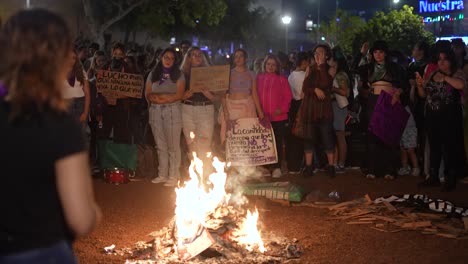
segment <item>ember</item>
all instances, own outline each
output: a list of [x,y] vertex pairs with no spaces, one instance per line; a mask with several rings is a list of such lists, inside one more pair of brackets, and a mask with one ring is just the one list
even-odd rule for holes
[[113,251],[117,253],[132,255],[125,263],[264,263],[282,263],[293,261],[301,256],[302,249],[295,240],[292,244],[284,239],[279,239],[267,234],[264,242],[258,228],[258,210],[250,211],[245,209],[247,199],[242,196],[238,200],[237,193],[235,199],[225,189],[227,178],[225,171],[225,164],[214,156],[212,165],[216,171],[205,178],[203,163],[194,152],[193,157],[189,170],[190,180],[180,185],[175,190],[177,196],[176,203],[175,216],[167,226],[160,230],[149,235],[155,238],[147,243],[139,242],[133,250],[125,249]]

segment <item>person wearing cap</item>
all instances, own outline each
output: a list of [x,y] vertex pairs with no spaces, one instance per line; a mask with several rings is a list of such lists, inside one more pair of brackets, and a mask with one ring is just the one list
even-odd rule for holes
[[[368,98],[367,113],[369,121],[374,111],[379,95],[383,92],[393,94],[392,105],[401,100],[400,97],[407,90],[408,84],[405,79],[403,69],[398,65],[390,60],[388,44],[385,41],[379,40],[374,42],[370,52],[372,55],[372,61],[368,64],[364,65],[365,70],[360,72],[363,85],[368,89],[369,93]],[[378,176],[384,176],[385,179],[390,180],[395,179],[395,165],[397,167],[396,150],[388,146],[381,140],[370,132],[368,135],[368,172],[365,178],[374,179]]]

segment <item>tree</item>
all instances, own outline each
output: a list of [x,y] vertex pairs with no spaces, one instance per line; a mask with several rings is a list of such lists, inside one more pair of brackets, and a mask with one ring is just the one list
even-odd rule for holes
[[110,0],[100,1],[82,0],[86,20],[89,26],[91,37],[103,47],[105,43],[104,38],[104,33],[114,24],[122,19],[131,12],[137,7],[148,1],[149,0]]
[[387,14],[378,11],[373,18],[369,20],[367,24],[360,30],[356,37],[355,48],[357,50],[363,42],[367,41],[371,43],[377,40],[384,40],[389,44],[390,48],[398,50],[406,54],[410,54],[413,47],[418,41],[425,41],[429,43],[434,43],[434,38],[431,32],[425,30],[422,17],[413,13],[413,8],[406,5],[400,10],[394,10]]
[[153,0],[152,2],[144,5],[140,8],[141,12],[138,19],[138,24],[144,29],[161,36],[172,36],[176,32],[190,31],[192,32],[197,29],[200,25],[213,26],[219,24],[226,14],[227,6],[226,1],[222,0],[175,0],[171,1],[163,0]]
[[148,30],[159,35],[167,36],[173,28],[178,24],[193,28],[198,24],[197,21],[202,21],[210,25],[216,25],[223,17],[226,10],[226,4],[224,0],[130,0],[104,0],[98,1],[82,0],[86,20],[89,26],[92,38],[103,46],[104,42],[104,33],[112,26],[119,22],[123,22],[126,17],[133,20],[124,25],[136,30]]
[[347,12],[343,10],[338,9],[336,14],[332,17],[330,21],[320,24],[320,27],[314,28],[312,34],[311,32],[311,37],[316,40],[321,40],[325,42],[332,47],[338,45],[342,48],[344,52],[348,54],[352,52],[353,41],[357,33],[364,27],[365,23],[363,19],[358,16],[352,16]]

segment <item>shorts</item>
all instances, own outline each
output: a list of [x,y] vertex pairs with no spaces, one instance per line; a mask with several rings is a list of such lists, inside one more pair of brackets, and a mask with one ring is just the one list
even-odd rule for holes
[[333,125],[335,131],[345,131],[345,121],[348,114],[348,112],[347,107],[341,108],[340,109],[336,101],[334,101],[332,102],[333,114],[334,114]]
[[401,138],[400,145],[402,148],[407,149],[416,148],[417,146],[417,130],[416,123],[412,114],[407,105],[405,108],[410,114],[410,115],[403,133]]

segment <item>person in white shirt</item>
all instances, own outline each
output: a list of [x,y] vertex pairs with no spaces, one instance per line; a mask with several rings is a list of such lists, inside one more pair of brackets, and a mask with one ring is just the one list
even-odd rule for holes
[[[296,54],[296,69],[289,74],[288,81],[292,91],[292,96],[293,96],[289,112],[289,120],[290,128],[292,128],[298,111],[301,105],[303,96],[303,89],[302,89],[307,67],[309,66],[309,55],[305,52],[300,52]],[[288,170],[290,174],[299,174],[302,166],[303,160],[303,148],[304,144],[302,140],[294,136],[290,132],[288,136],[286,152],[287,154],[287,164]]]
[[69,111],[72,116],[78,120],[83,126],[85,128],[89,113],[90,103],[90,92],[88,78],[86,72],[85,72],[81,63],[77,58],[76,51],[73,58],[73,67],[72,71],[68,74],[68,80],[64,80],[63,98],[70,101]]

